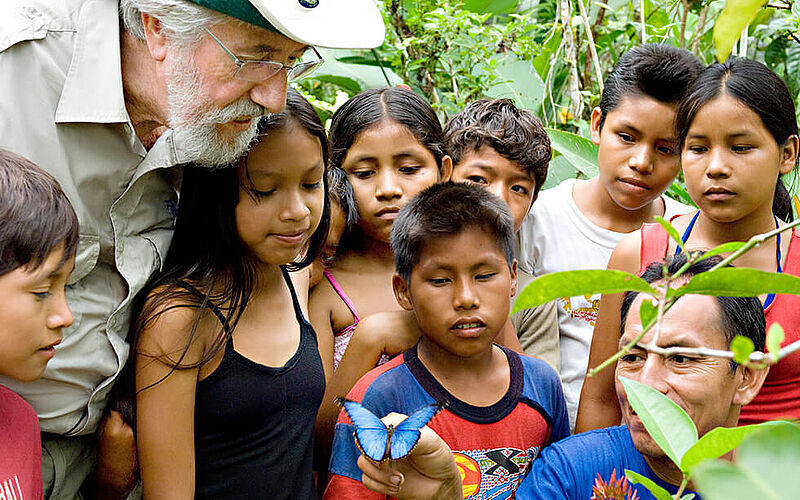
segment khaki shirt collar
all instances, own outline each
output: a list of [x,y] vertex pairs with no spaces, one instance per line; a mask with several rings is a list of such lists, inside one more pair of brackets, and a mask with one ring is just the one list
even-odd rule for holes
[[119,20],[116,1],[87,2],[80,11],[77,33],[72,59],[56,111],[55,123],[87,122],[92,123],[121,123],[128,122],[129,118],[125,105],[121,75],[121,66]]

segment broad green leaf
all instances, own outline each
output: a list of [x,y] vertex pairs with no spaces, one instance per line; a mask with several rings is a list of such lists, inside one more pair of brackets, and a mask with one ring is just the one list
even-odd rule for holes
[[672,500],[672,495],[665,489],[650,479],[633,471],[625,469],[625,475],[630,483],[635,484],[640,484],[647,488],[654,497],[658,500]]
[[563,156],[559,155],[552,160],[549,165],[546,179],[541,189],[544,190],[556,186],[565,180],[575,178],[577,171],[573,165]]
[[775,425],[775,422],[768,422],[764,423],[731,428],[721,427],[714,428],[699,439],[684,455],[681,462],[681,470],[690,475],[697,465],[704,461],[718,458],[739,446],[746,437],[754,433]]
[[[357,51],[351,50],[318,48],[325,61],[324,65],[309,78],[317,78],[321,75],[331,75],[349,78],[358,82],[362,83],[363,88],[381,87],[387,85],[386,79],[374,58],[369,55],[362,55]],[[387,66],[385,71],[392,85],[403,83],[400,77]]]
[[747,243],[744,242],[729,242],[718,246],[706,252],[702,255],[700,260],[716,255],[724,253],[732,253],[738,250]]
[[501,79],[486,90],[485,95],[493,99],[506,98],[511,99],[516,106],[534,112],[538,110],[544,98],[544,84],[536,70],[531,62],[519,59],[510,52],[493,70]]
[[490,13],[497,14],[512,11],[516,6],[519,0],[463,0],[463,9],[482,14],[483,13]]
[[512,309],[511,314],[520,310],[534,307],[561,297],[568,297],[584,295],[619,293],[629,290],[634,290],[655,296],[656,292],[649,284],[637,276],[623,271],[613,270],[578,270],[546,274],[535,279],[519,294]]
[[640,319],[642,328],[645,328],[650,322],[656,318],[658,311],[657,306],[653,305],[652,301],[648,300],[642,300],[640,307]]
[[666,396],[655,389],[639,382],[623,377],[619,377],[625,390],[626,399],[641,420],[645,428],[653,439],[673,462],[680,467],[683,454],[694,445],[698,440],[697,430],[692,420],[684,410]]
[[572,164],[584,177],[589,178],[596,176],[598,173],[597,155],[598,147],[589,140],[583,137],[567,132],[550,128],[545,128],[551,140],[552,147],[569,160]]
[[696,205],[689,195],[687,191],[683,185],[676,179],[669,187],[666,193],[668,195],[674,199],[691,207],[696,207]]
[[730,54],[735,43],[740,37],[743,30],[755,17],[758,11],[765,2],[764,0],[727,0],[725,8],[715,22],[713,37],[718,59],[720,61],[725,61]]
[[780,350],[781,346],[785,339],[785,332],[779,323],[773,323],[768,330],[766,338],[766,344],[767,350],[770,354],[777,355]]
[[655,219],[665,230],[673,241],[682,247],[684,244],[680,235],[676,229],[666,220],[660,216],[656,216]]
[[798,471],[800,460],[800,426],[787,422],[774,422],[769,428],[754,433],[742,442],[737,450],[735,463],[719,460],[709,461],[697,466],[692,476],[704,500],[742,500],[746,499],[795,500],[800,489],[800,475]]
[[328,74],[321,73],[319,74],[314,74],[311,79],[334,84],[343,89],[352,95],[356,94],[365,89],[364,83],[350,77]]
[[693,276],[687,285],[675,289],[675,296],[680,296],[690,293],[718,296],[756,296],[769,293],[788,294],[800,295],[800,278],[784,273],[779,274],[747,268],[721,268],[716,270],[703,273]]
[[736,335],[730,344],[730,349],[734,354],[733,360],[739,363],[744,363],[748,361],[750,355],[754,350],[754,344],[752,340],[746,337],[740,335]]

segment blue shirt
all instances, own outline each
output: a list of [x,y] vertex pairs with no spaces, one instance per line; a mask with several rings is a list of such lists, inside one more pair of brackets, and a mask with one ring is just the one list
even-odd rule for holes
[[[607,482],[615,469],[617,478],[623,476],[626,469],[636,472],[650,479],[674,495],[678,488],[659,479],[646,462],[643,456],[634,446],[628,429],[623,426],[605,428],[571,436],[544,449],[538,459],[534,461],[530,472],[521,484],[516,493],[516,500],[588,500],[592,495],[592,487],[598,474]],[[655,499],[643,485],[631,485],[642,500]]]

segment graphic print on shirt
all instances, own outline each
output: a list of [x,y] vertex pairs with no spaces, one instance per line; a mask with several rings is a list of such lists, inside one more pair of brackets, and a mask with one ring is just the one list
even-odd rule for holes
[[599,308],[601,294],[589,295],[570,297],[561,297],[557,299],[560,307],[568,316],[585,322],[594,328]]
[[527,451],[514,448],[505,448],[474,450],[462,450],[453,452],[454,460],[460,472],[464,499],[504,500],[510,498],[525,476],[530,464],[538,455],[540,447],[530,447]]
[[15,473],[13,476],[3,480],[0,484],[0,499],[7,500],[24,500],[24,496],[20,484],[18,476]]

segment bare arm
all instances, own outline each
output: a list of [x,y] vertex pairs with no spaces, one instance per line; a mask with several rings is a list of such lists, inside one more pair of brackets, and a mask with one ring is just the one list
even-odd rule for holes
[[[618,425],[622,419],[615,391],[614,376],[615,366],[610,366],[593,377],[586,378],[582,389],[576,422],[575,433]],[[621,334],[620,315],[621,306],[624,294],[602,295],[592,340],[588,368],[595,367],[616,353]],[[640,235],[638,231],[622,239],[610,257],[608,268],[621,270],[637,274],[639,269]]]
[[[173,361],[178,359],[186,344],[196,310],[187,308],[179,308],[163,313],[154,324],[142,333],[136,352],[137,422],[137,444],[145,499],[172,500],[189,500],[194,497],[195,481],[194,430],[194,412],[196,388],[199,368],[174,370],[166,360],[154,359],[168,353]],[[203,349],[199,341],[194,341],[181,363],[188,364],[198,361],[202,357]]]

